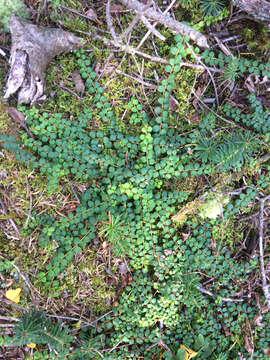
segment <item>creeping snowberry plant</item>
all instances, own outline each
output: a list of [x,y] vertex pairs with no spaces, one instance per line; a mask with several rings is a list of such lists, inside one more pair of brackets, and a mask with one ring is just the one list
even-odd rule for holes
[[[223,241],[222,228],[226,222],[233,222],[235,214],[246,209],[258,194],[251,184],[239,194],[228,194],[219,215],[212,218],[199,216],[199,209],[194,208],[183,224],[177,225],[171,218],[192,198],[187,185],[190,179],[203,176],[213,176],[255,165],[260,150],[259,145],[263,138],[269,137],[269,114],[254,96],[250,94],[251,109],[248,114],[227,104],[221,110],[234,121],[245,126],[242,130],[220,130],[219,120],[211,113],[203,114],[200,124],[184,135],[170,124],[170,96],[176,85],[175,80],[181,69],[179,63],[188,53],[182,38],[177,34],[169,62],[165,69],[167,76],[157,87],[158,97],[154,116],[149,117],[137,100],[132,98],[127,107],[129,122],[125,128],[121,127],[84,51],[76,51],[81,75],[85,82],[88,95],[92,97],[92,106],[86,109],[78,118],[71,120],[60,114],[41,113],[37,108],[23,109],[34,137],[22,136],[24,150],[11,138],[0,137],[3,145],[17,153],[17,158],[47,176],[48,191],[54,192],[63,178],[69,178],[88,183],[89,187],[82,195],[76,210],[67,216],[56,219],[48,215],[35,216],[28,228],[40,228],[39,247],[50,247],[51,256],[37,275],[36,284],[42,281],[50,284],[65,272],[77,252],[83,252],[97,235],[108,239],[117,255],[127,258],[132,274],[133,281],[124,288],[113,311],[102,319],[96,328],[84,328],[76,338],[68,329],[46,319],[44,314],[34,311],[27,312],[16,325],[14,338],[2,337],[2,343],[23,343],[50,344],[47,350],[34,352],[33,359],[102,359],[159,359],[186,359],[188,349],[200,359],[236,359],[239,353],[247,357],[247,350],[243,341],[248,323],[254,335],[254,357],[261,359],[268,358],[264,351],[269,345],[270,313],[261,314],[263,326],[253,321],[258,311],[255,299],[248,297],[248,279],[259,271],[257,258],[236,259],[228,245]],[[208,64],[224,67],[231,64],[225,75],[236,80],[239,72],[269,72],[269,64],[258,65],[221,56],[215,57],[214,52],[204,52],[202,56]],[[268,188],[267,170],[259,179],[261,189]],[[98,129],[91,128],[92,117],[97,117],[102,126]],[[43,323],[49,328],[45,333]]]

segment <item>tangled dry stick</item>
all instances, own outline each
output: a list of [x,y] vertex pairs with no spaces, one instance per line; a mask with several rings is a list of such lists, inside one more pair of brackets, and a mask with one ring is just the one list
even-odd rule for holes
[[188,36],[192,40],[200,47],[205,48],[209,48],[206,36],[205,36],[198,31],[187,25],[181,23],[175,20],[168,15],[161,12],[156,11],[152,6],[149,7],[136,0],[120,0],[120,2],[129,8],[134,10],[140,15],[157,22],[167,27],[176,32]]

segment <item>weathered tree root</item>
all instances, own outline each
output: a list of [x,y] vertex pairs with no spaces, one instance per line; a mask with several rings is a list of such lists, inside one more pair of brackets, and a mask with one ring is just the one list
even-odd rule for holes
[[264,0],[233,0],[233,3],[242,10],[253,16],[256,19],[262,22],[268,23],[269,25],[270,21],[270,4],[268,1]]
[[45,77],[46,68],[51,59],[63,52],[69,51],[75,48],[81,47],[84,43],[82,39],[60,29],[52,28],[41,28],[21,18],[12,13],[9,24],[12,40],[11,52],[9,61],[10,65],[10,69],[3,100],[7,100],[10,96],[18,91],[18,103],[32,103],[44,99]]

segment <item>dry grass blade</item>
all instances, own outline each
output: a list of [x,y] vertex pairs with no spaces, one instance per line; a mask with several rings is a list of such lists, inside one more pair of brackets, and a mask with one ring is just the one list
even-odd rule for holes
[[270,195],[267,196],[263,198],[258,199],[260,203],[260,207],[259,226],[259,244],[260,260],[260,264],[262,280],[262,287],[269,311],[270,311],[270,293],[269,286],[267,283],[264,261],[264,206],[265,202],[270,200]]

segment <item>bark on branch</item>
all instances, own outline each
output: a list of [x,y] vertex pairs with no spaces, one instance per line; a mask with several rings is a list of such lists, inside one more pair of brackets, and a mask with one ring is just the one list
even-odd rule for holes
[[255,18],[260,21],[270,23],[270,4],[268,1],[262,0],[233,0],[234,5],[238,7],[242,10],[253,16]]
[[134,10],[138,13],[165,26],[183,35],[187,36],[192,40],[200,47],[205,48],[209,48],[206,37],[198,31],[187,25],[185,25],[175,20],[167,14],[157,12],[156,10],[151,7],[146,9],[145,10],[145,5],[136,0],[120,0],[120,2],[129,8]]

